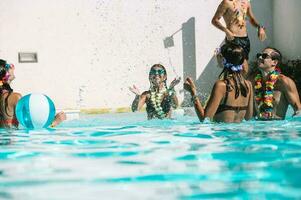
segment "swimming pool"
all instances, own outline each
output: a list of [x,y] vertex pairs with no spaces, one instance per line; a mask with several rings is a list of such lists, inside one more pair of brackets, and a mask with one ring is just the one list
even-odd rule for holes
[[0,199],[140,199],[225,199],[229,198],[242,199],[301,199],[301,120],[291,119],[285,121],[263,122],[246,122],[239,124],[199,124],[196,117],[178,117],[174,120],[157,120],[147,121],[145,113],[126,113],[124,114],[108,114],[93,116],[82,116],[81,119],[67,122],[55,130],[30,131],[20,130],[9,132],[2,130],[0,139]]

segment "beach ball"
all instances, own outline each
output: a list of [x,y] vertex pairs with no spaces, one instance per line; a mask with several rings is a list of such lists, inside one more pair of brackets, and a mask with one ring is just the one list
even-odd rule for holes
[[51,124],[55,117],[55,107],[53,101],[47,96],[43,94],[28,94],[20,99],[17,104],[16,109],[16,116],[20,124],[25,127],[29,129],[41,128],[45,128],[49,126]]

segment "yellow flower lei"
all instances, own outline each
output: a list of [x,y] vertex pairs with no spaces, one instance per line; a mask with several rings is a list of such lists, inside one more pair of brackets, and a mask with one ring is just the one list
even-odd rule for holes
[[166,92],[167,91],[165,87],[163,89],[158,92],[152,90],[151,92],[150,90],[150,101],[155,110],[155,115],[160,119],[161,119],[166,117],[166,112],[165,114],[161,105],[163,97]]

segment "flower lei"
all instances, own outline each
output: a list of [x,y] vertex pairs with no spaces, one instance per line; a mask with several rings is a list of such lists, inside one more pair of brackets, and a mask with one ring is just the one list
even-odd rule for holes
[[258,105],[259,111],[259,117],[263,119],[269,119],[273,117],[273,103],[274,85],[278,79],[279,76],[281,72],[279,68],[277,66],[274,71],[270,72],[268,75],[268,79],[265,83],[265,87],[263,87],[262,77],[262,73],[258,73],[255,78],[255,99]]
[[166,117],[166,112],[165,114],[161,105],[163,97],[166,92],[167,91],[165,87],[163,89],[158,92],[157,92],[153,90],[150,91],[150,99],[151,103],[154,108],[156,113],[155,113],[158,118],[161,119],[165,117]]

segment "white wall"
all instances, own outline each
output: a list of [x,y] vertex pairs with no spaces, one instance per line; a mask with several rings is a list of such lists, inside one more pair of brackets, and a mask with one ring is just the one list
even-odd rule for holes
[[300,24],[301,20],[300,10],[301,6],[301,0],[274,0],[274,7],[273,5],[274,13],[273,19],[274,21],[274,41],[275,47],[279,49],[282,53],[286,59],[300,59],[301,53],[301,28]]
[[[135,84],[143,91],[149,88],[148,73],[150,66],[156,63],[161,63],[167,67],[169,82],[177,75],[183,75],[182,38],[181,32],[174,35],[175,46],[168,49],[164,48],[163,39],[181,28],[183,23],[194,16],[196,24],[196,50],[197,76],[198,78],[212,58],[215,49],[224,40],[224,34],[211,25],[211,18],[221,0],[99,0],[1,0],[0,24],[0,57],[16,64],[16,79],[12,87],[23,94],[34,92],[41,92],[49,95],[55,102],[58,108],[78,108],[79,88],[82,87],[84,91],[82,94],[83,106],[87,108],[109,108],[129,106],[134,96],[128,91],[128,86]],[[261,7],[258,3],[270,4],[272,0],[253,0],[255,14],[264,21],[271,21],[271,11],[267,11],[265,7]],[[32,51],[38,53],[38,63],[18,63],[17,54],[23,51]],[[265,24],[270,31],[272,25]],[[259,49],[258,44],[255,44],[255,49]],[[182,82],[178,89],[182,89]],[[272,38],[265,43],[270,43]],[[251,38],[255,34],[251,32]]]
[[255,28],[249,24],[248,28],[248,32],[251,43],[251,45],[250,60],[251,60],[255,59],[255,55],[263,49],[268,46],[273,46],[274,38],[273,32],[274,27],[273,26],[273,1],[275,0],[252,0],[251,3],[252,9],[255,16],[255,17],[260,24],[266,28],[266,33],[267,37],[265,41],[261,42],[258,38],[257,32],[257,28]]

